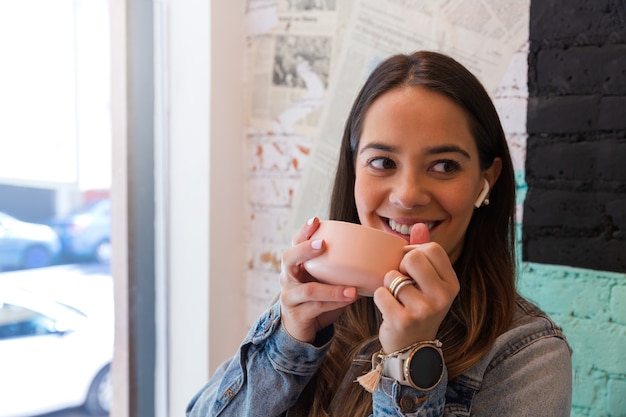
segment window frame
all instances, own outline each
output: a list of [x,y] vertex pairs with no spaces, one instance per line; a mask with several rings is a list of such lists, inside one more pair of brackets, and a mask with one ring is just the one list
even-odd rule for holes
[[[199,390],[219,363],[232,355],[245,333],[245,237],[244,115],[242,85],[244,45],[244,2],[196,2],[192,0],[149,2],[113,0],[111,4],[113,174],[112,178],[113,248],[112,271],[115,285],[116,343],[112,372],[114,387],[113,417],[180,415],[193,394]],[[225,171],[229,176],[229,181],[223,181]],[[147,338],[138,337],[140,329]]]

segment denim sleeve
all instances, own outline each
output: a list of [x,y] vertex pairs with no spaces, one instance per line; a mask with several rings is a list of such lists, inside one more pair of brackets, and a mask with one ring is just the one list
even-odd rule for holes
[[413,417],[429,417],[444,416],[444,408],[446,400],[447,374],[447,370],[444,369],[444,374],[440,383],[430,390],[426,391],[420,391],[408,386],[401,385],[392,378],[382,377],[378,386],[373,395],[373,417],[396,417],[400,416]]
[[572,376],[571,353],[564,339],[546,336],[538,339],[498,361],[497,357],[492,361],[491,366],[485,373],[480,390],[476,393],[472,408],[472,416],[499,416],[570,417],[572,395]]
[[186,416],[191,417],[239,416],[262,417],[282,416],[293,405],[312,376],[320,365],[329,347],[333,332],[332,327],[322,330],[318,336],[318,342],[315,346],[295,340],[281,327],[280,307],[278,303],[269,308],[252,327],[234,357],[222,364],[216,371],[202,390],[193,398],[188,406]]

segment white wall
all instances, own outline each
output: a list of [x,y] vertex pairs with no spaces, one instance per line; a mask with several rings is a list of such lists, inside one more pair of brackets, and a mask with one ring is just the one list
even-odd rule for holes
[[242,83],[243,53],[243,1],[201,2],[190,0],[171,0],[160,4],[156,17],[164,35],[156,46],[162,59],[160,80],[161,126],[165,132],[162,147],[163,191],[165,208],[163,216],[168,228],[159,235],[170,258],[161,266],[167,277],[162,288],[168,295],[160,305],[169,307],[167,337],[161,340],[169,354],[157,355],[168,363],[161,363],[161,373],[169,382],[169,416],[181,415],[190,399],[206,382],[210,373],[225,359],[233,355],[246,330],[244,324],[245,301],[242,295],[245,246],[243,149],[242,128],[243,124]]

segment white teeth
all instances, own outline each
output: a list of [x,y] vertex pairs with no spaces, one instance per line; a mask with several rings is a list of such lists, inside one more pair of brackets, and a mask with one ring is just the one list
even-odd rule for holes
[[389,225],[391,229],[402,234],[406,235],[410,235],[411,230],[413,226],[413,225],[400,224],[390,219],[389,221]]
[[[389,225],[391,229],[399,233],[406,235],[410,235],[411,229],[412,229],[414,225],[412,225],[400,224],[395,221],[391,219],[389,219]],[[429,231],[430,230],[434,227],[435,222],[424,222],[423,225],[424,223],[427,227]]]

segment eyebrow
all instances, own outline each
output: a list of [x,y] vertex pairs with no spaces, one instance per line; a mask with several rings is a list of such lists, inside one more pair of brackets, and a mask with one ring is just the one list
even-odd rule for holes
[[471,159],[470,153],[460,147],[455,145],[443,145],[441,146],[433,147],[427,149],[427,154],[433,155],[443,153],[458,153],[464,156],[468,159]]
[[[427,148],[426,153],[429,155],[435,155],[445,153],[457,153],[467,158],[467,159],[471,159],[470,154],[465,150],[455,145],[443,145]],[[373,142],[375,143],[370,143],[361,149],[360,154],[369,149],[374,149],[384,151],[391,153],[398,153],[399,151],[397,147],[392,146],[380,143]]]

